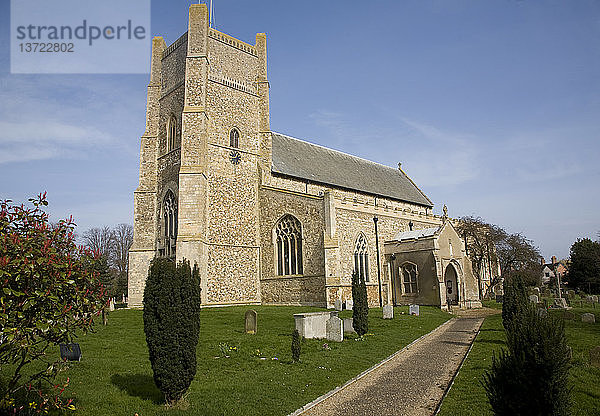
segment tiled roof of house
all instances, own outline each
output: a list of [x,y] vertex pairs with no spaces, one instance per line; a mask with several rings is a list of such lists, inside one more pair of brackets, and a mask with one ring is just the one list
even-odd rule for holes
[[423,206],[432,207],[432,203],[402,170],[393,168],[285,135],[272,132],[272,172],[314,182],[366,193],[378,196],[409,202]]

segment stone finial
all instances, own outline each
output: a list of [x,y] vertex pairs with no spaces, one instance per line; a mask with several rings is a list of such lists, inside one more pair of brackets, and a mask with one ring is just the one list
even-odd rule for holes
[[446,219],[448,218],[448,209],[446,205],[444,203],[443,210],[443,218]]
[[398,169],[401,170],[402,170],[402,163],[400,162],[398,162]]

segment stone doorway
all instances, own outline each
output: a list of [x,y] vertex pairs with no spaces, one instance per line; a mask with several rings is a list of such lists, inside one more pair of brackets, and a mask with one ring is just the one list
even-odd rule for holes
[[445,277],[444,279],[446,287],[446,291],[447,301],[452,305],[458,305],[459,299],[458,280],[456,271],[453,265],[449,264],[446,268],[444,275]]

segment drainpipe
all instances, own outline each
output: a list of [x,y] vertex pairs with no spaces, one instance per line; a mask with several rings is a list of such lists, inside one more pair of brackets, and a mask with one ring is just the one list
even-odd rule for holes
[[376,244],[377,266],[378,278],[379,300],[379,306],[382,307],[382,289],[381,280],[380,259],[379,247],[378,238],[378,217],[373,217],[373,218],[375,229]]

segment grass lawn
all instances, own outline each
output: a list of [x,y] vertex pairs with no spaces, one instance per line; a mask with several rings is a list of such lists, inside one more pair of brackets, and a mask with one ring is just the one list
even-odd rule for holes
[[[460,415],[471,416],[492,414],[481,382],[484,371],[490,368],[492,353],[505,347],[505,337],[501,315],[493,315],[486,319],[469,355],[455,380],[454,384],[443,403],[439,415]],[[600,415],[600,369],[589,365],[589,350],[596,346],[600,345],[600,323],[592,324],[585,324],[581,322],[581,314],[585,312],[593,312],[600,319],[600,309],[586,308],[573,308],[576,319],[564,321],[569,344],[573,349],[573,356],[571,374],[571,385],[573,389],[573,405],[572,412],[573,416],[594,415]],[[498,304],[493,305],[485,304],[489,307],[502,307]],[[561,311],[552,311],[551,313],[561,314]]]
[[[451,316],[437,308],[421,306],[421,317],[409,316],[407,307],[395,307],[395,319],[383,321],[381,309],[370,309],[369,335],[360,341],[350,338],[341,343],[328,343],[330,349],[323,349],[324,340],[303,340],[301,363],[291,363],[291,333],[294,327],[293,314],[324,309],[301,307],[259,306],[253,307],[258,313],[258,335],[244,334],[244,314],[248,306],[202,309],[200,339],[198,347],[198,371],[186,397],[190,407],[187,411],[169,410],[168,415],[191,414],[214,415],[285,415],[341,384],[448,320]],[[72,364],[68,371],[60,374],[60,378],[70,377],[71,384],[64,397],[75,397],[78,415],[152,415],[165,413],[162,395],[154,385],[143,331],[142,310],[116,310],[110,314],[107,326],[97,326],[97,332],[78,338],[83,354],[82,362]],[[343,311],[339,317],[351,317],[351,311]]]

